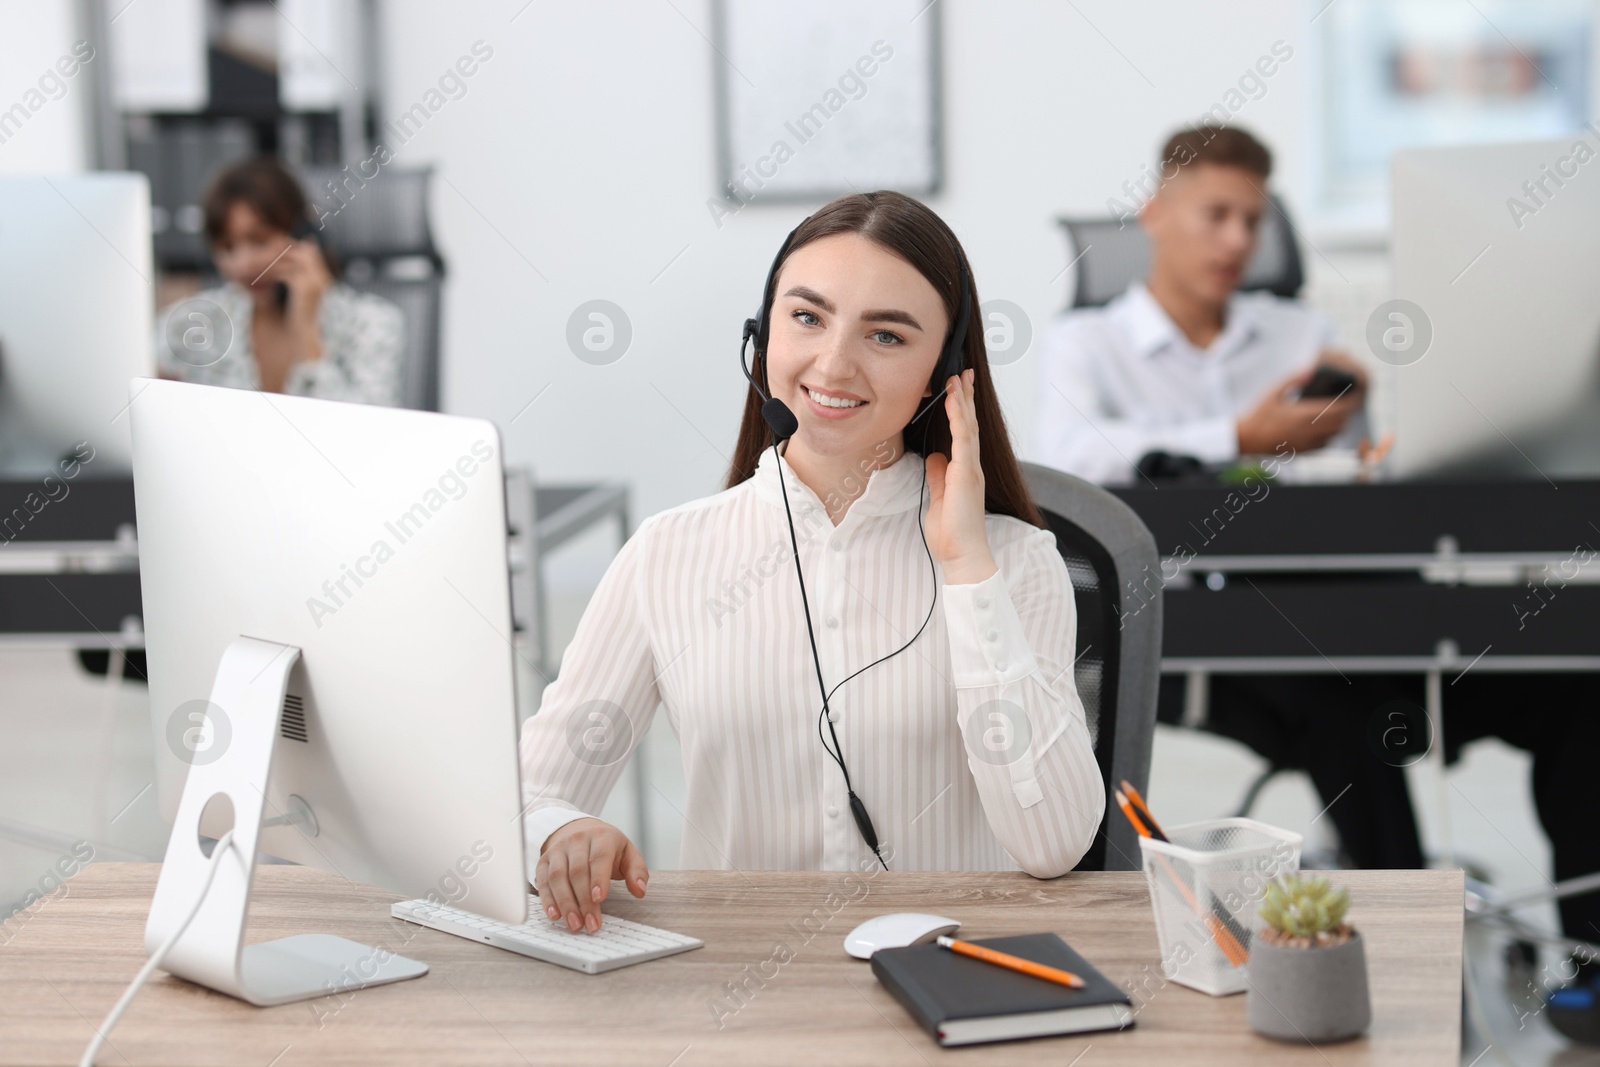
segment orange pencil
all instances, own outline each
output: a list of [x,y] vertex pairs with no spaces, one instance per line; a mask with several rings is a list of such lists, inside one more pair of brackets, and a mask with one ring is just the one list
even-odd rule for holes
[[[1209,932],[1220,949],[1234,967],[1242,966],[1248,959],[1249,952],[1214,912],[1201,914],[1202,910],[1189,887],[1174,871],[1163,856],[1157,855],[1157,860],[1162,868],[1193,910],[1202,917]],[[1116,802],[1141,837],[1154,837],[1125,793],[1120,789],[1114,791]],[[1145,808],[1144,815],[1154,825],[1154,819]],[[1159,839],[1167,840],[1163,834]]]
[[[1121,783],[1122,789],[1135,809],[1140,819],[1148,828],[1152,837],[1163,842],[1170,842],[1137,788],[1125,779]],[[1249,936],[1219,902],[1213,901],[1213,911],[1216,921],[1220,921],[1226,929],[1233,948],[1237,950],[1241,962],[1248,957],[1248,950],[1243,947],[1243,940]],[[1231,958],[1235,955],[1226,942],[1219,940],[1219,944]]]
[[1121,783],[1121,790],[1136,807],[1142,819],[1148,827],[1152,836],[1161,841],[1168,841],[1169,839],[1155,819],[1146,802],[1138,790],[1128,781],[1124,779]]
[[1082,988],[1086,983],[1082,978],[1074,973],[978,945],[941,935],[937,940],[938,945],[954,952],[1015,971],[1075,988]]
[[1152,836],[1151,832],[1131,805],[1129,798],[1120,790],[1114,790],[1114,797],[1119,807],[1141,837],[1148,837]]

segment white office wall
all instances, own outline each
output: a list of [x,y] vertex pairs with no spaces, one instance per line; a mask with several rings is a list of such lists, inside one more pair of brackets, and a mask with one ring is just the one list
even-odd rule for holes
[[[436,225],[452,270],[447,308],[445,394],[448,410],[492,417],[505,427],[510,455],[533,464],[542,480],[628,478],[641,516],[718,489],[746,387],[736,363],[740,322],[755,311],[764,274],[785,233],[815,204],[750,205],[718,229],[705,204],[718,193],[712,35],[710,0],[615,0],[434,3],[406,0],[383,6],[379,53],[386,119],[409,109],[479,39],[494,53],[399,153],[399,161],[439,165]],[[1278,184],[1293,196],[1304,161],[1311,7],[1296,0],[993,2],[946,0],[929,13],[943,18],[946,189],[930,201],[964,239],[983,299],[1003,298],[1023,307],[1038,330],[1066,299],[1066,246],[1052,219],[1061,212],[1098,212],[1153,159],[1167,130],[1210,109],[1279,40],[1294,53],[1234,117],[1272,143],[1281,165]],[[625,357],[608,366],[589,366],[571,354],[565,338],[568,317],[581,302],[613,300],[630,318],[634,337]],[[995,371],[1015,437],[1028,438],[1035,369],[1032,355]],[[1323,265],[1307,250],[1314,276]]]
[[[60,78],[61,90],[53,80],[39,81],[48,74],[60,76],[54,66],[60,58],[72,55],[74,43],[90,36],[80,25],[78,4],[65,2],[40,3],[35,0],[0,0],[0,121],[7,114],[14,116],[0,125],[0,173],[61,173],[85,169],[91,160],[90,117],[93,104],[90,75],[103,71],[80,69],[72,78]],[[105,61],[98,48],[88,67]]]
[[[436,226],[452,271],[447,302],[445,396],[449,410],[493,417],[505,430],[512,459],[533,464],[543,480],[625,478],[634,485],[639,516],[715,490],[720,483],[744,391],[736,361],[739,325],[755,308],[764,272],[785,232],[815,204],[752,204],[718,227],[707,208],[718,181],[710,0],[462,0],[451,4],[396,0],[379,5],[374,60],[381,74],[380,120],[391,123],[418,104],[437,108],[404,144],[384,133],[400,165],[437,165]],[[926,16],[943,18],[944,191],[931,199],[969,248],[981,295],[1021,305],[1039,330],[1066,298],[1066,245],[1052,219],[1061,212],[1101,212],[1154,158],[1163,134],[1217,104],[1278,41],[1294,52],[1233,117],[1271,142],[1281,167],[1275,182],[1294,203],[1308,155],[1305,132],[1314,6],[1301,0],[1142,1],[942,0]],[[20,100],[50,63],[80,37],[77,5],[0,0],[0,109]],[[90,93],[81,76],[0,147],[0,171],[71,171],[88,164]],[[608,299],[625,309],[634,333],[628,354],[607,367],[584,364],[566,346],[567,319],[581,302]],[[1016,439],[1029,438],[1034,364],[1032,355],[995,371]],[[1333,270],[1315,249],[1306,250],[1313,292],[1337,301],[1352,270]],[[478,63],[459,99],[438,82],[465,55]],[[1336,265],[1346,260],[1311,234]]]

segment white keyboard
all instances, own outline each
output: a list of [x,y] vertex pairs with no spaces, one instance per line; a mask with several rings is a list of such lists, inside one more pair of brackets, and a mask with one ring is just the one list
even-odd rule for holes
[[394,903],[390,913],[397,918],[587,973],[595,974],[704,946],[703,940],[607,915],[596,933],[570,931],[564,921],[549,921],[538,896],[529,894],[529,923],[519,925],[504,923],[449,906],[433,905],[423,898]]

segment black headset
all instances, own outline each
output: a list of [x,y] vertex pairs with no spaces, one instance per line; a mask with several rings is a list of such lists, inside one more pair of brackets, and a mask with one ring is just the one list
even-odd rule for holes
[[[799,556],[797,537],[780,463],[778,477],[785,508],[813,661],[822,701],[818,724],[819,739],[844,776],[852,816],[863,838],[884,869],[888,868],[866,806],[854,790],[833,725],[829,704],[831,696],[848,681],[910,647],[927,626],[938,599],[937,573],[923,526],[922,495],[926,487],[926,477],[919,489],[918,524],[934,583],[934,597],[920,628],[903,646],[852,673],[829,690],[823,678]],[[774,457],[780,457],[779,444],[798,431],[798,419],[782,400],[771,396],[752,375],[745,357],[745,346],[754,338],[756,359],[763,372],[770,331],[770,318],[777,274],[799,230],[810,216],[787,235],[769,270],[757,319],[745,319],[740,352],[741,370],[763,402],[761,414],[772,433]],[[965,341],[971,313],[970,276],[961,248],[952,241],[960,272],[960,300],[955,321],[929,384],[934,393],[910,420],[912,425],[944,398],[944,382],[963,371]],[[932,418],[923,425],[923,456],[927,451],[927,438]],[[821,733],[826,722],[827,736]]]

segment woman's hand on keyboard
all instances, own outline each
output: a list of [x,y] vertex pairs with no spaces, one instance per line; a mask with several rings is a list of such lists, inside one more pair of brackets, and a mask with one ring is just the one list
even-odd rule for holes
[[611,879],[624,880],[633,896],[644,897],[649,873],[641,852],[619,829],[601,820],[585,817],[564,824],[546,839],[537,865],[535,887],[548,917],[553,920],[564,918],[570,930],[598,931],[602,920],[600,905],[609,893]]

